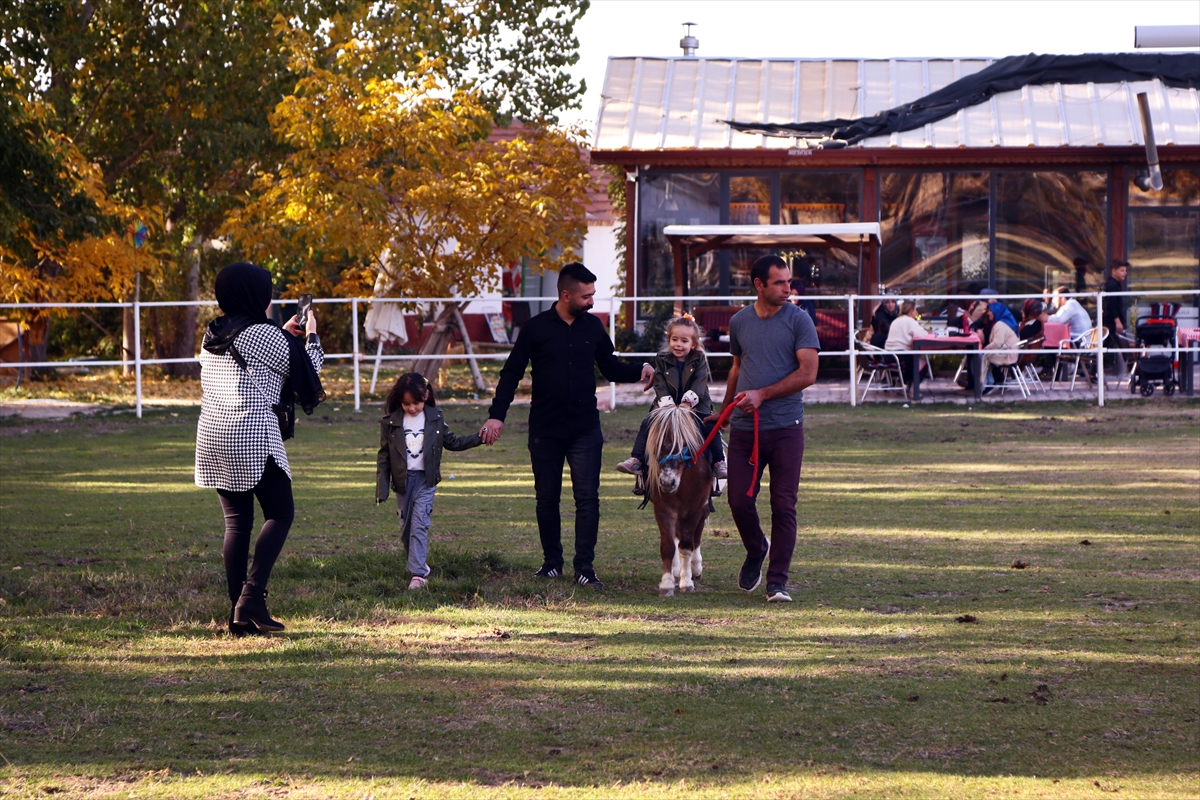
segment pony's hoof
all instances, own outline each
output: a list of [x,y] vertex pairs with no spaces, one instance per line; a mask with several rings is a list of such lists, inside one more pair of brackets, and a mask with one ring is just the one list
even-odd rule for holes
[[675,589],[659,588],[659,597],[673,597],[675,593]]
[[694,585],[679,586],[681,593],[688,593],[696,591]]

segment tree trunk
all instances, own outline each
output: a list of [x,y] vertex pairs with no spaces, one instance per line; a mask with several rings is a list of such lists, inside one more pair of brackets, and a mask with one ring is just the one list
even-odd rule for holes
[[[51,319],[47,314],[35,319],[29,323],[28,330],[23,333],[23,361],[30,362],[47,362],[49,331]],[[24,372],[27,379],[33,375],[45,375],[50,374],[49,368],[33,368]]]
[[[456,306],[453,310],[454,317],[462,338],[465,354],[469,356],[473,355],[473,347],[463,318],[459,310]],[[476,388],[478,392],[486,392],[487,387],[477,362],[474,358],[468,361]]]
[[[439,355],[445,353],[453,341],[454,331],[457,326],[455,316],[460,307],[456,304],[444,304],[434,320],[432,332],[419,351],[419,355]],[[443,359],[432,359],[411,362],[410,370],[420,373],[432,384],[436,383],[438,375],[443,364]]]
[[[191,358],[196,356],[196,332],[199,306],[183,306],[179,323],[173,357],[178,358]],[[184,299],[194,301],[199,299],[199,283],[203,237],[196,234],[192,243],[194,254],[186,278]],[[179,363],[166,365],[168,374],[199,377],[199,365],[195,363]]]

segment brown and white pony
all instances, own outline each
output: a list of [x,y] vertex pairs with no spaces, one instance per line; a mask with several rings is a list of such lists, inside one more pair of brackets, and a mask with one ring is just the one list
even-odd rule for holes
[[710,511],[709,500],[712,481],[712,470],[707,458],[701,458],[693,464],[694,456],[703,445],[703,439],[693,411],[679,406],[666,406],[652,410],[646,453],[648,466],[647,495],[654,506],[655,518],[660,530],[660,552],[664,571],[659,586],[659,596],[673,597],[677,584],[680,592],[692,592],[702,573],[701,535]]

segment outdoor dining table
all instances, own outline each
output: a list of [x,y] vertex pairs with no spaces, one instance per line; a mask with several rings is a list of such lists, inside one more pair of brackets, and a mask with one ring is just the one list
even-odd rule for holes
[[[978,402],[982,397],[982,381],[980,376],[982,359],[980,335],[973,333],[968,336],[914,336],[912,349],[918,351],[944,351],[955,350],[976,351],[968,359],[968,369],[973,381],[975,398]],[[912,398],[914,402],[921,400],[920,383],[921,369],[914,370],[912,384]]]

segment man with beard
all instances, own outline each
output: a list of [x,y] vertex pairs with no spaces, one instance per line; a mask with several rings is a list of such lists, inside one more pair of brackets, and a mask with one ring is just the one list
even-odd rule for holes
[[[802,391],[816,381],[819,343],[813,319],[788,301],[791,275],[787,264],[778,256],[762,256],[751,265],[750,278],[757,295],[755,302],[734,315],[730,323],[730,352],[733,358],[724,403],[737,407],[732,416],[728,463],[728,495],[731,512],[747,553],[738,581],[740,589],[751,593],[762,581],[762,564],[767,561],[767,603],[792,602],[786,586],[797,537],[796,506],[805,443],[803,425],[804,408]],[[763,473],[770,468],[771,538],[765,536],[756,505]],[[757,452],[757,471],[750,462]]]
[[480,434],[489,446],[501,436],[507,412],[527,366],[532,365],[532,399],[529,417],[529,448],[535,483],[536,514],[545,561],[535,576],[554,579],[563,573],[564,561],[561,534],[560,504],[564,461],[569,465],[576,509],[574,571],[576,584],[601,589],[604,585],[595,574],[593,562],[599,522],[599,491],[603,440],[596,400],[595,364],[610,382],[651,381],[654,369],[648,364],[636,365],[619,361],[603,324],[588,313],[593,307],[596,276],[580,263],[570,263],[561,270],[557,286],[560,297],[552,308],[531,318],[524,326],[503,368],[488,419]]

